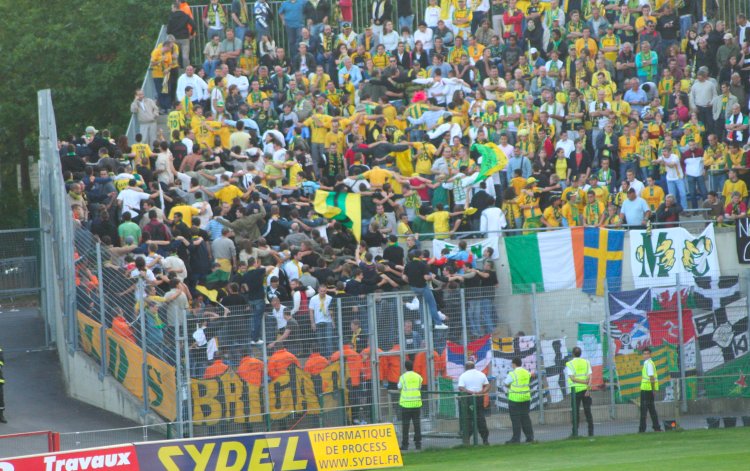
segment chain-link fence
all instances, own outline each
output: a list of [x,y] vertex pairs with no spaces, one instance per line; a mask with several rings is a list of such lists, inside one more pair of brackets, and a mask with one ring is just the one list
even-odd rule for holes
[[[687,282],[637,288],[630,279],[606,280],[602,297],[576,289],[559,289],[553,284],[499,286],[492,264],[448,270],[427,292],[385,291],[351,296],[342,285],[315,290],[295,283],[289,291],[278,283],[277,268],[268,267],[259,291],[243,273],[200,285],[192,299],[180,301],[180,281],[169,280],[172,264],[152,254],[129,255],[95,242],[81,230],[76,236],[80,346],[102,364],[102,373],[114,376],[150,409],[175,422],[173,436],[194,436],[322,427],[389,421],[401,424],[398,383],[408,359],[423,378],[422,426],[426,445],[443,446],[481,439],[485,421],[492,442],[510,436],[509,401],[504,383],[516,357],[532,373],[530,409],[537,439],[564,438],[572,433],[568,362],[577,346],[591,365],[591,388],[584,403],[590,401],[596,435],[637,431],[639,425],[643,360],[641,348],[650,346],[659,384],[655,406],[660,419],[677,419],[682,427],[700,427],[717,414],[740,416],[747,392],[742,374],[748,364],[748,313],[746,277],[737,275],[698,277]],[[489,377],[490,388],[480,408],[464,400],[456,385],[469,358]],[[155,279],[139,274],[140,261],[130,261],[142,258]],[[587,423],[583,409],[575,421]],[[140,290],[146,298],[141,309]]]

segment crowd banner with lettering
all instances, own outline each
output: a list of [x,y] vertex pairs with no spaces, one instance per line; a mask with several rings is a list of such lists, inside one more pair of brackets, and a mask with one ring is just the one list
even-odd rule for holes
[[[214,379],[192,379],[193,420],[200,425],[214,425],[222,420],[231,420],[236,423],[259,423],[263,421],[263,396],[261,387],[245,381],[234,372],[230,370]],[[271,420],[282,420],[296,411],[304,411],[311,416],[339,408],[340,404],[333,395],[327,394],[339,389],[340,364],[336,361],[323,369],[319,375],[313,375],[293,365],[282,375],[269,382],[269,407]],[[348,404],[348,399],[345,395],[344,401]]]
[[737,255],[739,264],[750,264],[750,218],[744,218],[736,221],[735,230]]
[[150,468],[139,468],[135,447],[131,445],[127,445],[87,449],[65,452],[48,453],[24,457],[0,459],[0,471],[26,471],[37,470],[41,471],[74,470],[93,470],[104,469],[118,471],[137,471]]
[[183,440],[137,443],[135,445],[141,469],[152,471],[236,469],[240,470],[315,471],[319,470],[336,471],[403,467],[403,463],[393,423],[372,425],[239,435]]
[[[487,248],[493,248],[493,254],[491,259],[497,259],[499,256],[499,237],[495,236],[492,236],[467,245],[467,250],[472,255],[474,260],[483,259],[483,251]],[[458,243],[454,243],[450,241],[445,240],[433,239],[433,253],[437,258],[444,248],[450,250],[451,255],[455,254],[459,251]]]
[[[106,359],[108,372],[130,392],[142,401],[143,397],[142,351],[139,346],[108,329],[106,333]],[[147,356],[148,370],[149,398],[151,408],[160,415],[168,420],[176,420],[176,376],[174,367],[150,354]],[[100,335],[101,324],[78,312],[78,324],[80,332],[81,346],[84,351],[98,361],[102,358]]]
[[642,230],[630,230],[630,252],[633,281],[636,288],[647,288],[655,286],[672,285],[676,284],[676,275],[680,273],[680,285],[693,285],[695,277],[717,277],[720,273],[718,250],[715,239],[713,224],[709,224],[702,233],[696,236],[681,228]]

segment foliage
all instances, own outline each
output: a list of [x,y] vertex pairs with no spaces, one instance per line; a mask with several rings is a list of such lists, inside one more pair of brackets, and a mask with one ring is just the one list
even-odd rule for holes
[[[166,23],[170,3],[163,0],[80,0],[76,2],[41,2],[29,0],[17,0],[12,2],[0,2],[0,15],[3,19],[3,26],[0,30],[0,49],[5,65],[4,83],[5,91],[0,99],[0,164],[2,168],[2,201],[15,197],[8,189],[16,186],[15,166],[20,162],[26,200],[30,200],[26,156],[38,154],[38,122],[36,92],[40,89],[52,89],[59,136],[63,137],[72,133],[81,134],[87,125],[110,129],[115,137],[124,133],[129,117],[128,105],[132,99],[133,91],[141,82],[149,60],[149,54],[161,24]],[[3,203],[3,220],[7,220],[12,204]],[[16,208],[20,214],[25,214],[25,208]]]

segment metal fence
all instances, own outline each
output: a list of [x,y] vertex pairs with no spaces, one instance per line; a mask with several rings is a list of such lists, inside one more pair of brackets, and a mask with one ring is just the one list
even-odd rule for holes
[[[129,342],[140,360],[144,346],[142,384],[123,384],[151,410],[160,413],[171,425],[153,436],[195,436],[320,427],[386,421],[400,423],[397,385],[405,360],[410,359],[424,379],[423,429],[429,446],[445,446],[477,439],[475,413],[485,414],[493,442],[508,436],[508,401],[502,385],[514,356],[537,376],[533,382],[532,415],[540,439],[564,438],[570,435],[570,395],[563,370],[574,346],[581,346],[594,365],[593,410],[597,434],[623,433],[637,429],[641,360],[638,347],[652,345],[661,383],[657,408],[663,419],[678,419],[683,427],[705,426],[706,415],[737,415],[747,393],[737,384],[746,361],[748,327],[747,278],[738,274],[697,288],[679,284],[650,288],[640,308],[652,323],[647,338],[639,338],[632,319],[611,310],[610,294],[625,304],[634,290],[630,280],[617,280],[618,291],[599,298],[576,290],[531,286],[464,286],[459,276],[433,289],[438,314],[449,329],[434,329],[428,301],[406,290],[351,296],[330,289],[330,323],[311,317],[309,309],[313,290],[279,291],[280,300],[265,301],[262,314],[253,312],[242,293],[242,277],[207,285],[186,310],[169,313],[172,306],[139,279],[131,279],[130,269],[117,268],[113,250],[95,243],[87,250],[85,232],[77,232],[78,272],[100,273],[97,289],[78,295],[80,343],[85,351],[93,340],[86,326],[99,325],[101,350],[90,350],[105,374],[117,375],[122,360],[113,360],[113,352]],[[489,411],[469,407],[455,388],[465,360],[473,357],[490,378]],[[729,318],[733,333],[723,347],[706,345],[709,333],[697,331],[697,319],[720,333]],[[262,343],[254,342],[251,333],[256,322],[261,322]],[[265,282],[270,290],[277,289],[271,272]],[[162,380],[160,397],[152,384],[157,376]],[[147,301],[141,303],[137,293],[143,288]],[[165,330],[157,332],[160,318]],[[734,291],[728,297],[729,281]]]
[[[202,20],[207,5],[190,5],[196,25],[196,34],[191,43],[191,62],[195,64],[203,64],[204,60],[203,52],[206,42],[211,39],[207,37],[208,32]],[[283,1],[268,1],[271,11],[271,23],[269,27],[269,31],[276,45],[286,50],[290,58],[297,49],[288,47],[285,29],[277,13]],[[353,1],[352,6],[352,27],[354,32],[361,33],[365,27],[371,24],[370,14],[372,5],[370,1]],[[413,34],[417,24],[424,18],[425,9],[428,4],[427,0],[412,0],[412,8],[415,16],[414,23],[411,29]],[[398,30],[398,5],[394,0],[392,20],[394,24],[394,31]],[[341,30],[340,25],[329,22],[337,35]],[[227,11],[231,11],[231,3],[223,4]],[[254,21],[251,21],[250,29],[254,31]],[[253,2],[248,2],[251,11]]]

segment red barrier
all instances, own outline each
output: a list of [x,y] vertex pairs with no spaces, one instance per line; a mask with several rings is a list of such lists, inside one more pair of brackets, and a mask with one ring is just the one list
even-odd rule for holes
[[[0,471],[52,471],[74,469],[82,471],[89,470],[103,469],[119,471],[140,471],[134,445],[126,445],[118,446],[80,450],[58,453],[49,453],[24,457],[4,459],[0,463]],[[59,439],[57,441],[59,447]]]

